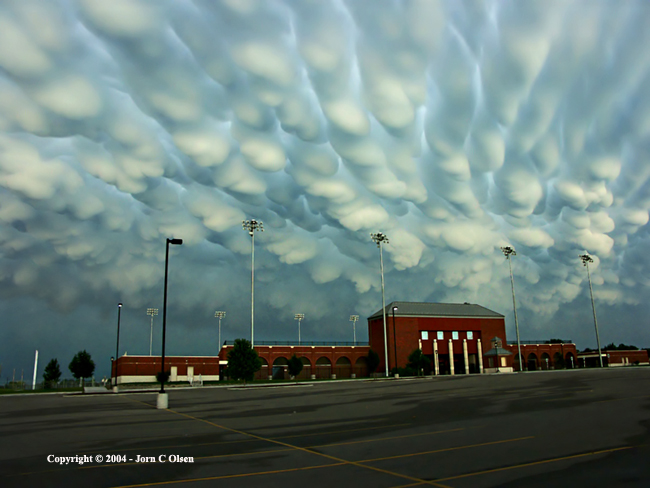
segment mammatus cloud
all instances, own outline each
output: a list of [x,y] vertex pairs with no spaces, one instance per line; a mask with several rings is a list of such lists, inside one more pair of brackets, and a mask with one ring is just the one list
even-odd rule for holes
[[176,287],[170,301],[191,330],[216,308],[229,306],[231,336],[246,335],[251,240],[240,228],[244,218],[264,220],[265,232],[256,236],[257,302],[260,334],[279,339],[288,333],[273,320],[288,322],[298,308],[314,321],[314,339],[345,335],[349,313],[369,314],[379,307],[378,253],[368,234],[382,230],[392,242],[384,248],[388,300],[476,301],[507,315],[511,307],[508,270],[498,247],[509,243],[519,251],[513,265],[523,315],[529,312],[531,334],[542,336],[567,307],[583,306],[586,274],[577,257],[584,249],[593,255],[594,292],[599,305],[613,308],[646,304],[648,289],[648,210],[650,206],[650,95],[649,6],[642,0],[613,5],[604,1],[477,2],[277,1],[11,0],[0,7],[0,285],[6,297],[31,297],[57,311],[70,312],[87,305],[107,310],[118,300],[137,310],[160,302],[165,237],[183,237],[184,247],[173,250]]

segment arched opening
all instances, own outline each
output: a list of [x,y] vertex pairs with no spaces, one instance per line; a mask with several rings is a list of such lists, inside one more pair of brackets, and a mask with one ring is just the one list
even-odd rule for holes
[[577,367],[575,356],[570,352],[565,355],[565,365],[567,369],[573,369]]
[[541,369],[544,370],[549,370],[551,365],[550,359],[550,355],[548,353],[544,352],[541,356]]
[[353,371],[357,377],[368,377],[368,367],[366,358],[367,357],[363,356],[356,359],[354,366]]
[[275,379],[282,380],[285,378],[285,373],[287,369],[288,360],[284,357],[279,357],[274,360],[273,364],[272,373],[272,379],[277,380]]
[[[513,365],[513,369],[515,372],[520,371],[520,358],[519,354],[516,354],[514,360]],[[524,368],[525,370],[525,364],[521,364]]]
[[530,371],[534,371],[538,369],[538,359],[535,353],[531,353],[528,355],[527,362],[528,370]]
[[321,357],[316,360],[315,374],[318,379],[327,379],[331,377],[331,362],[329,358],[325,357]]
[[347,378],[351,377],[352,367],[350,359],[344,356],[337,359],[335,369],[334,367],[334,372],[337,376],[337,378]]
[[560,352],[556,352],[553,356],[553,365],[554,369],[565,369],[565,364],[564,359],[561,353]]
[[301,363],[303,364],[303,368],[301,372],[296,376],[296,379],[310,379],[310,378],[313,373],[312,372],[312,367],[311,362],[308,357],[301,356],[300,359]]
[[260,359],[262,363],[262,367],[255,374],[255,379],[257,380],[268,379],[269,373],[269,366],[268,362],[265,358],[261,357],[260,358]]

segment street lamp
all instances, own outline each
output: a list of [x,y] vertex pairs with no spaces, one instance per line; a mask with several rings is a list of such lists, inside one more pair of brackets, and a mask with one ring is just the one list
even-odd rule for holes
[[220,351],[222,347],[221,340],[221,322],[222,318],[225,318],[227,312],[223,311],[215,311],[215,318],[218,318],[218,337],[219,351]]
[[388,367],[387,336],[387,334],[384,288],[384,278],[383,257],[382,244],[388,244],[389,240],[385,234],[380,232],[375,234],[370,234],[372,239],[377,245],[380,251],[381,286],[382,290],[382,309],[383,325],[384,343],[385,375],[387,378],[389,374]]
[[397,368],[398,366],[397,361],[396,340],[396,330],[395,317],[395,313],[398,309],[397,305],[392,307],[393,322],[394,340],[394,351],[395,365],[393,365]]
[[165,269],[164,284],[163,319],[162,343],[161,366],[161,389],[158,396],[157,404],[157,408],[162,409],[166,409],[168,406],[168,397],[164,390],[165,370],[164,364],[165,362],[165,350],[166,328],[166,318],[167,296],[168,271],[169,249],[169,245],[182,245],[183,241],[182,239],[174,238],[173,239],[167,238],[166,241]]
[[492,339],[492,341],[494,345],[495,354],[496,366],[496,372],[498,373],[500,372],[499,367],[499,350],[500,344],[501,346],[500,339],[496,337]]
[[152,348],[153,328],[153,318],[158,315],[158,309],[156,308],[148,308],[146,313],[151,317],[150,338],[150,352],[149,356],[152,356]]
[[519,332],[516,304],[515,296],[514,281],[512,270],[511,261],[511,256],[515,256],[516,252],[514,248],[510,246],[501,247],[501,249],[508,261],[510,273],[511,281],[511,285],[513,301],[513,305],[517,339],[519,362],[519,368],[520,372],[524,371],[523,367],[522,358],[521,346]]
[[584,266],[587,268],[590,293],[592,306],[594,321],[596,334],[600,366],[602,369],[603,365],[602,355],[597,321],[591,281],[590,277],[589,263],[593,263],[593,259],[585,251],[585,254],[579,256]]
[[254,235],[255,231],[264,232],[263,223],[254,219],[246,220],[242,222],[243,229],[247,231],[251,237],[251,347],[254,347]]
[[298,344],[302,343],[301,342],[301,320],[304,319],[305,315],[301,313],[296,313],[294,319],[297,320],[298,320],[298,326],[299,324],[298,331]]
[[118,303],[118,308],[117,331],[117,339],[115,359],[115,382],[113,388],[113,392],[117,393],[118,368],[119,348],[119,343],[120,323],[122,303]]
[[359,319],[359,315],[350,315],[350,321],[354,322],[353,323],[353,341],[356,346],[356,323]]

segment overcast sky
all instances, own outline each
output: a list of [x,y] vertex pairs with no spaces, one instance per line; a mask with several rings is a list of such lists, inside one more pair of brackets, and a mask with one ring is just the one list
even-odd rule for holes
[[[580,348],[596,346],[586,270],[577,256],[586,250],[593,256],[592,279],[602,341],[650,346],[650,269],[648,212],[650,201],[650,6],[647,1],[529,1],[191,0],[6,0],[0,3],[0,354],[2,383],[15,369],[31,381],[34,350],[40,350],[39,377],[46,362],[56,356],[65,369],[76,351],[87,348],[98,365],[97,376],[107,375],[116,344],[117,302],[123,302],[119,354],[149,354],[149,306],[162,310],[165,238],[183,238],[170,254],[167,354],[213,355],[218,350],[215,310],[225,310],[222,339],[250,338],[250,237],[242,228],[242,219],[262,219],[265,232],[256,234],[256,340],[297,340],[295,313],[304,313],[302,340],[352,340],[351,314],[359,314],[358,339],[368,339],[365,318],[381,307],[379,252],[369,233],[382,231],[391,239],[384,249],[386,301],[475,302],[505,315],[510,343],[515,340],[509,270],[499,246],[513,245],[517,251],[513,266],[522,339],[572,338]],[[154,353],[160,354],[161,315],[155,318]]]

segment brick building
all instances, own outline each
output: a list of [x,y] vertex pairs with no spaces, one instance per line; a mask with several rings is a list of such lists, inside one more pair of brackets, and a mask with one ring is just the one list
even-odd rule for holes
[[[650,364],[648,350],[612,350],[602,349],[603,367],[618,367],[634,365],[646,365]],[[600,363],[598,359],[598,351],[584,352],[577,354],[579,367],[599,367]]]
[[[370,347],[366,343],[360,342],[332,342],[328,343],[318,342],[272,342],[256,341],[255,348],[263,362],[262,369],[256,373],[256,379],[289,379],[287,368],[288,361],[294,354],[303,362],[303,368],[297,379],[319,379],[364,377],[368,376],[366,360]],[[220,363],[223,368],[227,365],[227,355],[234,345],[225,343],[219,354]]]
[[[192,383],[196,381],[219,381],[219,358],[215,356],[165,356],[165,370],[170,371],[170,383],[178,381]],[[157,373],[161,372],[161,356],[133,356],[123,355],[113,362],[111,378],[117,377],[117,384],[132,383],[155,383]]]
[[[433,374],[455,374],[491,372],[510,372],[519,370],[519,358],[516,344],[507,344],[504,316],[477,304],[424,303],[410,302],[392,302],[385,308],[387,329],[388,369],[407,366],[409,353],[418,348],[429,358]],[[521,344],[524,370],[533,370],[577,367],[575,343],[565,343],[551,344],[540,341],[529,341]],[[381,360],[379,371],[384,371],[384,340],[382,311],[380,310],[368,318],[370,345],[379,355]],[[495,338],[499,343],[495,350]]]

